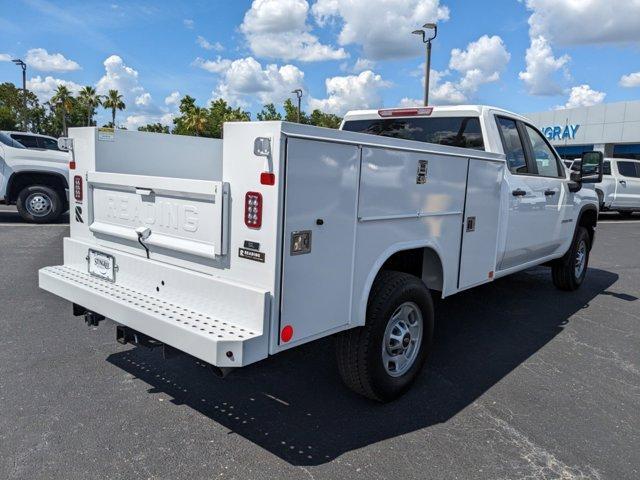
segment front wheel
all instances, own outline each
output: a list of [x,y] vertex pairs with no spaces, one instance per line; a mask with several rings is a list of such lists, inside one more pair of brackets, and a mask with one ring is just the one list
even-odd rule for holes
[[590,237],[585,227],[578,227],[571,246],[566,254],[552,265],[552,277],[554,285],[559,289],[569,291],[577,290],[583,282],[587,272],[590,249]]
[[402,272],[384,271],[379,274],[371,290],[367,310],[367,317],[365,326],[352,329],[338,335],[336,345],[339,372],[346,385],[357,393],[378,401],[390,401],[402,395],[416,379],[430,351],[433,337],[434,319],[433,305],[429,291],[423,282],[418,278]]
[[16,204],[18,212],[22,218],[26,221],[34,223],[49,223],[58,219],[64,210],[64,203],[59,193],[51,187],[43,185],[28,186],[21,190],[18,196]]

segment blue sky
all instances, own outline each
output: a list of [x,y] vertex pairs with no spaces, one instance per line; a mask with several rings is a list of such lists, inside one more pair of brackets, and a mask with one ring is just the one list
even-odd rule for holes
[[45,101],[59,82],[70,86],[95,85],[101,90],[117,87],[125,96],[127,110],[118,119],[129,128],[152,121],[170,122],[180,95],[191,94],[202,104],[220,96],[255,113],[268,100],[280,104],[293,88],[304,88],[304,106],[342,114],[348,109],[413,104],[422,97],[423,48],[411,31],[428,21],[437,21],[440,31],[434,43],[431,103],[489,103],[519,112],[637,99],[640,89],[640,0],[499,0],[488,3],[456,0],[222,0],[179,2],[160,1],[100,2],[84,1],[0,0],[0,81],[20,82],[19,69],[7,60],[14,57],[27,58],[29,86]]

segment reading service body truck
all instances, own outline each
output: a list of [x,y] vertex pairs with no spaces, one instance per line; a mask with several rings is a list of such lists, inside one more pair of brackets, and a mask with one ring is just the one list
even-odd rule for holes
[[184,351],[223,373],[320,338],[335,335],[339,372],[348,387],[370,398],[386,402],[404,393],[418,375],[431,349],[434,325],[433,296],[446,297],[536,265],[550,265],[556,287],[575,291],[584,280],[597,221],[598,202],[594,189],[581,186],[602,180],[602,155],[594,151],[584,154],[581,171],[570,174],[546,139],[525,118],[491,106],[456,106],[348,112],[339,131],[278,121],[225,123],[223,140],[93,128],[71,128],[68,144],[74,156],[70,173],[70,237],[64,239],[64,264],[40,269],[40,287],[73,302],[73,312],[93,325],[106,316],[117,323],[117,341]]

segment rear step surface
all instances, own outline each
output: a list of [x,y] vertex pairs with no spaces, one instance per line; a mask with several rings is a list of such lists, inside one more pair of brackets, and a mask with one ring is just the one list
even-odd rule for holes
[[[173,302],[135,290],[131,286],[112,283],[92,276],[75,268],[63,265],[44,268],[40,270],[40,284],[42,288],[143,333],[212,364],[220,366],[239,366],[266,357],[266,342],[261,339],[262,333],[249,330],[234,323],[229,319],[210,312],[201,312]],[[247,347],[254,350],[247,353]]]

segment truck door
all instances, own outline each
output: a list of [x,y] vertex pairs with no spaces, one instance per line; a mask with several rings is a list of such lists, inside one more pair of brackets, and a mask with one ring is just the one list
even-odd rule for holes
[[358,146],[299,139],[288,139],[286,155],[286,178],[281,305],[281,314],[279,343],[291,346],[320,333],[336,329],[350,322],[351,300],[358,178],[360,161],[360,150]]
[[618,183],[616,193],[616,206],[631,208],[630,207],[640,208],[640,162],[628,160],[616,160],[617,166],[619,174],[617,179]]
[[[555,177],[539,175],[537,162],[533,157],[530,135],[535,133],[526,129],[531,128],[516,120],[504,117],[497,117],[498,124],[509,171],[506,176],[508,212],[505,250],[498,268],[502,270],[527,263],[554,253],[560,245],[567,194],[564,177],[560,178],[560,167],[555,156],[547,145],[548,152],[543,153],[543,147],[536,143],[538,150],[535,155],[540,155],[540,173],[549,174],[555,173]],[[551,156],[544,159],[544,155]]]

